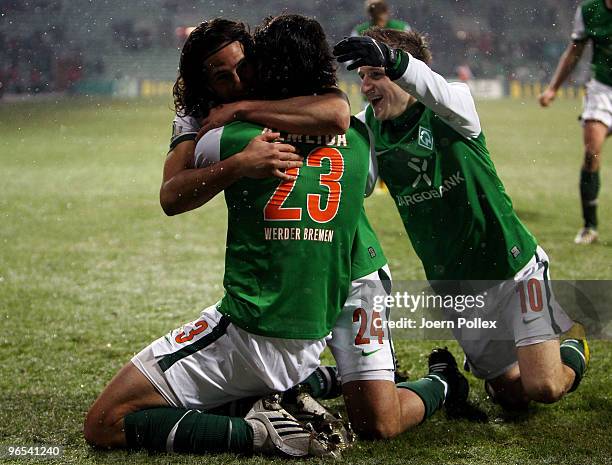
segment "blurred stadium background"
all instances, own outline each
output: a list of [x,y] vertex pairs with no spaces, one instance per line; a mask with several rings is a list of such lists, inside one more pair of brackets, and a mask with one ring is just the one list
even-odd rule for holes
[[[355,25],[366,20],[361,0],[318,0],[303,2],[272,0],[135,0],[127,2],[120,0],[29,0],[25,1],[1,0],[0,5],[0,90],[7,99],[30,94],[64,93],[126,97],[166,95],[176,75],[178,51],[190,29],[204,19],[220,16],[245,21],[253,27],[265,16],[285,10],[315,17],[322,23],[331,41],[336,41],[349,34]],[[414,0],[391,2],[393,17],[406,21],[414,28],[429,35],[434,55],[433,67],[448,78],[456,77],[459,67],[469,67],[474,77],[473,88],[478,97],[495,98],[507,95],[517,98],[538,94],[542,83],[549,78],[567,42],[576,4],[576,0],[515,0],[511,2],[479,0]],[[588,60],[583,60],[567,90],[570,97],[581,96],[580,86],[588,77]],[[342,75],[345,89],[353,98],[357,92],[352,75]]]

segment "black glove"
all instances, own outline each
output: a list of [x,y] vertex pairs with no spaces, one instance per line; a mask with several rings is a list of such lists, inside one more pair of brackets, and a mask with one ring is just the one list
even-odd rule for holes
[[370,37],[348,37],[336,44],[332,52],[340,63],[352,61],[346,69],[353,70],[361,66],[384,67],[386,74],[391,80],[396,80],[404,74],[408,65],[409,55],[403,51],[398,49],[391,49],[389,46]]

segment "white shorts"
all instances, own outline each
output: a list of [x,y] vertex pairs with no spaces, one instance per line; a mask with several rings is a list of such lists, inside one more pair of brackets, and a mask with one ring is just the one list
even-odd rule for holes
[[535,344],[555,339],[562,333],[570,329],[573,323],[555,299],[550,281],[548,257],[542,248],[538,246],[535,254],[528,264],[515,275],[514,279],[505,281],[492,288],[487,290],[486,303],[486,311],[478,316],[498,322],[497,329],[479,329],[455,328],[452,332],[461,345],[466,355],[466,361],[469,369],[476,377],[489,380],[500,376],[517,363],[516,348]]
[[[305,380],[319,365],[319,358],[326,345],[326,339],[315,341],[272,338],[251,334],[232,324],[217,309],[216,305],[203,310],[199,318],[155,341],[133,357],[132,362],[144,374],[171,405],[206,410],[247,397],[258,397],[274,392],[282,392]],[[389,269],[386,265],[378,271],[352,282],[350,294],[331,334],[326,338],[336,362],[343,383],[364,380],[394,380],[395,362],[390,332],[382,322],[388,319],[388,311],[375,311],[376,295],[382,300],[391,292],[391,277]]]
[[151,382],[172,406],[208,410],[229,402],[249,397],[260,397],[271,393],[285,391],[306,379],[319,365],[319,358],[326,345],[325,340],[302,340],[273,338],[251,334],[232,324],[217,309],[216,305],[204,310],[198,319],[170,332],[152,343],[133,358],[132,362]]
[[608,127],[608,134],[612,133],[612,87],[606,85],[592,78],[586,85],[586,94],[584,98],[584,109],[580,118],[583,125],[589,120],[593,120],[600,121]]
[[395,373],[395,360],[390,331],[383,322],[389,319],[388,308],[376,309],[375,303],[383,301],[391,293],[391,274],[386,264],[382,269],[351,282],[351,290],[329,339],[328,344],[335,359],[342,384],[352,381],[375,380],[385,380],[394,381]]

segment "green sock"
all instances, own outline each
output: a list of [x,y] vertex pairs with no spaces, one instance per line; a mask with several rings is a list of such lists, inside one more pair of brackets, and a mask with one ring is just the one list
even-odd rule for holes
[[415,381],[408,381],[399,383],[395,386],[410,390],[419,396],[423,402],[425,407],[425,415],[423,421],[431,416],[443,405],[447,389],[447,381],[443,375],[437,373],[435,374],[429,374],[423,378]]
[[597,226],[597,199],[600,186],[600,181],[599,172],[589,172],[582,169],[580,177],[580,186],[581,200],[585,227],[596,228]]
[[583,343],[575,339],[566,339],[560,346],[561,357],[562,363],[571,368],[575,373],[575,379],[573,384],[569,391],[570,392],[576,390],[586,370],[586,361]]
[[313,397],[319,399],[331,399],[337,397],[341,394],[341,385],[339,375],[335,366],[320,366],[300,384],[306,386]]
[[253,431],[243,418],[214,415],[188,409],[167,407],[147,409],[128,414],[124,419],[126,439],[129,448],[144,448],[151,451],[157,451],[197,453],[230,451],[237,452],[252,452],[253,436]]

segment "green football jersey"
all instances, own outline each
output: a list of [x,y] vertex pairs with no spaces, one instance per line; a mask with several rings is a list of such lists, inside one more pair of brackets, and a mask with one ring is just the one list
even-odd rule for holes
[[[260,179],[243,178],[224,190],[228,213],[228,225],[224,280],[225,294],[218,309],[234,323],[249,332],[266,336],[297,339],[319,339],[329,334],[347,297],[352,277],[352,253],[361,216],[370,162],[369,136],[364,124],[354,119],[345,136],[307,136],[283,134],[282,140],[295,145],[305,157],[303,168],[289,170],[298,177],[295,182],[280,182],[276,178]],[[262,133],[263,127],[252,123],[236,122],[208,133],[198,142],[196,165],[201,166],[228,158],[245,148],[252,138]]]
[[584,40],[591,40],[593,45],[593,52],[591,66],[594,78],[598,81],[612,87],[612,10],[606,6],[605,0],[590,0],[583,3],[578,9],[576,14],[572,39],[577,41]]
[[[406,22],[399,20],[394,19],[390,19],[384,28],[397,30],[404,31],[408,31],[412,28]],[[355,36],[362,35],[369,29],[375,25],[370,22],[363,22],[356,26],[351,35]]]
[[[379,172],[394,200],[412,244],[423,264],[428,280],[493,280],[510,278],[526,265],[535,253],[536,241],[516,216],[509,198],[490,158],[482,132],[476,137],[464,137],[422,103],[418,102],[408,108],[405,113],[395,120],[382,123],[375,119],[371,105],[365,110],[365,121],[374,134]],[[421,64],[421,74],[425,74],[425,65]],[[433,80],[430,89],[436,90]]]
[[361,278],[377,271],[388,263],[376,234],[369,221],[363,206],[359,216],[356,234],[355,236],[351,258],[351,280],[355,280]]
[[[363,208],[358,223],[357,231],[354,243],[351,264],[351,275],[353,281],[368,275],[376,271],[385,265],[387,261],[377,237],[367,217]],[[172,150],[180,143],[187,140],[194,141],[201,127],[201,125],[197,119],[190,116],[183,116],[175,115],[172,128],[172,135],[169,149]]]

